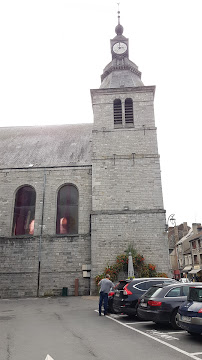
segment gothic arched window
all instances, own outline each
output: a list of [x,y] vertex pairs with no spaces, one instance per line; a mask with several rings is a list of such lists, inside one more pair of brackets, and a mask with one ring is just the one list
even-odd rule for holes
[[131,98],[127,98],[125,101],[125,123],[128,124],[133,124],[133,102]]
[[121,100],[119,99],[115,99],[113,104],[114,106],[114,124],[117,125],[122,124],[122,107]]
[[13,235],[24,235],[28,234],[33,235],[34,233],[35,210],[36,194],[36,193],[33,187],[27,185],[22,187],[17,191],[15,199],[14,215],[13,222],[13,232],[12,230]]
[[65,234],[70,235],[79,233],[78,232],[78,198],[79,196],[77,188],[73,185],[69,184],[62,186],[58,192],[57,203],[57,212],[56,229],[56,233],[59,234]]

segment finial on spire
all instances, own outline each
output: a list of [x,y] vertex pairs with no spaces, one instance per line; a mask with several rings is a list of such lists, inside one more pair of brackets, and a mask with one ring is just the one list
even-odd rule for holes
[[123,34],[123,30],[124,30],[122,25],[120,23],[120,12],[119,7],[120,3],[117,3],[118,7],[118,13],[117,11],[118,15],[118,24],[115,29],[116,34],[118,35],[122,35]]
[[119,7],[120,3],[117,3],[118,7],[118,13],[117,11],[118,15],[118,24],[120,24],[120,12]]

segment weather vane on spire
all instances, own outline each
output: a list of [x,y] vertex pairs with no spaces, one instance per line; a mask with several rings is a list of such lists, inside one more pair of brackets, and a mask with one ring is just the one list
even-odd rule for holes
[[117,11],[118,15],[118,24],[120,24],[120,12],[119,7],[120,3],[117,3],[118,7],[118,13]]

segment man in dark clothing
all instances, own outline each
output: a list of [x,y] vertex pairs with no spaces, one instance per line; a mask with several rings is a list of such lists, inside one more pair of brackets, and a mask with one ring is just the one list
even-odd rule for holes
[[109,280],[110,276],[111,275],[107,274],[105,279],[102,279],[98,284],[100,287],[100,291],[99,308],[99,316],[101,316],[101,311],[103,300],[104,302],[104,315],[108,314],[107,313],[108,301],[108,295],[111,288],[113,289],[114,288],[114,284]]

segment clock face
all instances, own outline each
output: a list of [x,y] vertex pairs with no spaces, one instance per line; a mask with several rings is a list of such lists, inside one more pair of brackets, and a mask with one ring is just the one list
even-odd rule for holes
[[126,52],[127,48],[127,45],[125,43],[121,42],[118,42],[113,45],[113,49],[114,53],[118,54],[122,54]]

